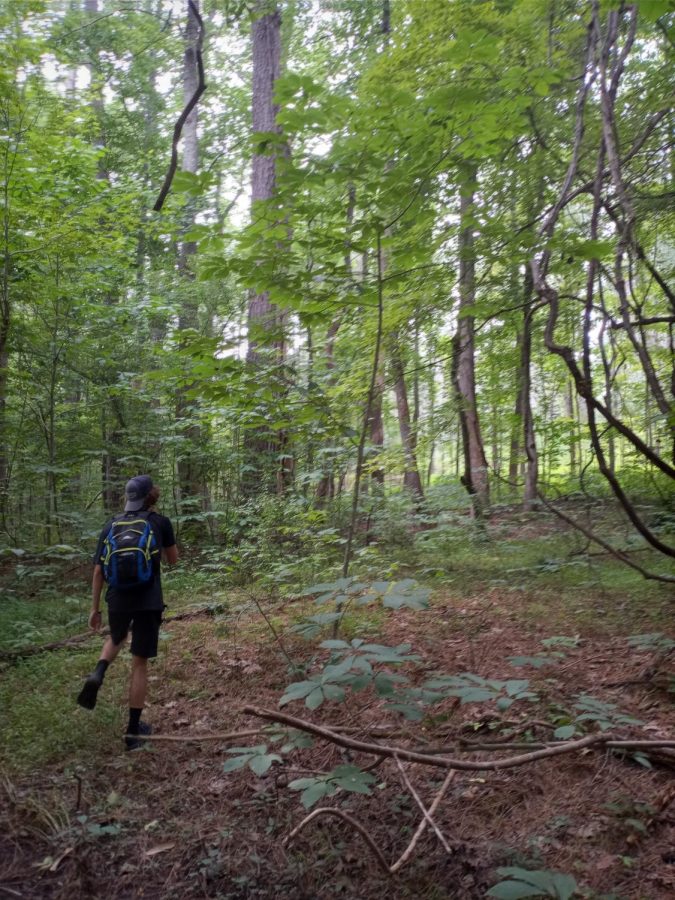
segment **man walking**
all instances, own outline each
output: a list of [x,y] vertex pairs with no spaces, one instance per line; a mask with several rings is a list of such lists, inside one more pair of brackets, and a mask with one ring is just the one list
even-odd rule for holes
[[161,584],[160,562],[162,558],[171,565],[177,561],[178,555],[172,524],[168,518],[158,513],[154,508],[160,493],[148,475],[138,475],[126,484],[124,514],[113,517],[104,527],[100,535],[94,559],[92,586],[92,609],[89,619],[89,627],[98,632],[101,625],[100,601],[104,580],[108,585],[106,596],[110,631],[95,670],[87,676],[76,701],[84,708],[93,709],[108,666],[113,662],[132,628],[131,646],[132,664],[129,694],[129,720],[125,739],[127,750],[139,749],[143,743],[138,736],[151,733],[151,727],[140,721],[146,697],[149,659],[157,656],[159,630],[164,607]]

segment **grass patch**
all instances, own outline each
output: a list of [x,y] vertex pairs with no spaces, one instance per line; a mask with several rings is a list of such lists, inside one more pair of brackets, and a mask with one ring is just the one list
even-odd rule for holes
[[58,760],[66,766],[75,764],[119,743],[124,730],[128,666],[120,665],[111,669],[100,694],[101,701],[92,712],[77,706],[76,697],[81,687],[83,677],[96,663],[98,648],[84,653],[64,651],[47,653],[21,661],[4,672],[0,684],[0,762],[6,770],[30,770]]

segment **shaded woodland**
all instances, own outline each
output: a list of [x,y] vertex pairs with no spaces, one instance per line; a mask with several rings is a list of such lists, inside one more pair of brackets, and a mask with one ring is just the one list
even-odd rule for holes
[[[675,541],[675,258],[673,121],[675,13],[669,0],[14,0],[0,4],[0,727],[7,835],[0,838],[0,891],[22,896],[293,897],[449,897],[666,898],[675,886],[673,600]],[[115,761],[121,681],[112,680],[107,706],[88,721],[68,705],[95,642],[86,631],[91,552],[104,520],[122,509],[126,481],[143,471],[161,487],[160,510],[175,523],[182,563],[167,581],[169,609],[152,701],[158,735],[132,765]],[[169,785],[150,818],[141,811],[157,784]],[[94,873],[111,852],[110,882],[98,884]]]

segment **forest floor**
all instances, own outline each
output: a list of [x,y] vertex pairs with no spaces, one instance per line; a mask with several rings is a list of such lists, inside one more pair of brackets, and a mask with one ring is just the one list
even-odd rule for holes
[[[250,732],[238,739],[195,742],[157,741],[135,753],[125,752],[122,741],[128,659],[123,654],[110,671],[93,713],[74,705],[82,677],[95,662],[101,638],[5,664],[0,677],[0,896],[40,898],[314,898],[455,900],[483,898],[503,866],[567,873],[575,877],[580,897],[664,900],[675,895],[675,796],[672,758],[646,760],[593,748],[508,769],[457,772],[433,818],[451,852],[427,828],[407,863],[394,875],[385,874],[358,832],[336,818],[313,820],[286,848],[281,841],[308,814],[287,782],[343,764],[370,765],[373,758],[347,752],[322,740],[288,755],[260,777],[248,768],[222,772],[232,745],[271,743],[269,733],[249,734],[266,724],[241,712],[246,703],[274,710],[292,675],[270,627],[241,590],[215,587],[191,570],[166,583],[171,615],[197,610],[193,617],[165,621],[159,658],[153,663],[147,720],[163,735]],[[494,704],[448,702],[418,723],[398,720],[370,690],[351,695],[345,704],[326,703],[313,712],[297,701],[283,710],[316,723],[354,727],[367,740],[375,725],[392,724],[397,732],[388,743],[423,748],[453,744],[460,735],[490,741],[510,721],[513,735],[548,738],[546,723],[561,722],[578,695],[590,695],[640,722],[617,728],[617,734],[654,740],[675,738],[672,659],[653,671],[654,641],[631,647],[628,636],[667,632],[672,625],[672,590],[647,581],[603,556],[585,556],[582,565],[557,566],[550,554],[552,540],[561,560],[570,558],[564,534],[543,536],[538,526],[517,527],[501,538],[500,548],[466,547],[436,584],[427,611],[371,609],[344,618],[342,637],[363,636],[389,646],[409,642],[422,663],[405,669],[412,679],[468,671],[489,678],[528,678],[539,700],[514,704],[506,713],[496,713]],[[369,795],[340,791],[320,804],[341,808],[360,822],[390,864],[402,854],[422,818],[410,785],[428,808],[446,773],[420,764],[405,764],[407,783],[391,758],[373,769],[377,778]],[[261,601],[268,619],[292,660],[324,659],[328,653],[288,630],[310,611],[311,600]],[[555,636],[569,638],[557,646],[565,654],[549,666],[514,668],[508,657],[542,653],[542,640]],[[504,576],[506,555],[526,564]],[[79,630],[64,623],[59,636]],[[34,617],[46,614],[34,598]]]

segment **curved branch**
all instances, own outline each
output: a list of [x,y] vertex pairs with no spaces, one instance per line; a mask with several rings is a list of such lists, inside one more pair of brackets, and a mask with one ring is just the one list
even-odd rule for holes
[[354,818],[345,812],[336,808],[330,807],[319,807],[303,819],[284,839],[282,844],[285,848],[310,822],[322,816],[330,816],[341,819],[349,824],[352,828],[358,832],[373,853],[384,872],[391,874],[392,872],[381,851],[363,825]]
[[542,493],[538,492],[539,498],[542,502],[550,511],[586,536],[590,540],[600,545],[610,554],[619,560],[640,573],[645,579],[658,581],[668,583],[675,583],[675,577],[668,576],[664,576],[649,572],[630,559],[621,551],[613,547],[607,542],[578,522],[565,514],[552,505]]
[[489,771],[506,768],[512,768],[542,759],[578,751],[594,745],[603,745],[612,740],[612,736],[607,734],[588,735],[578,740],[563,742],[556,746],[519,755],[490,761],[470,761],[438,756],[432,756],[403,748],[369,743],[340,735],[331,730],[307,721],[283,713],[247,705],[243,710],[243,713],[270,721],[279,722],[322,738],[337,745],[363,753],[424,764],[439,768],[469,771]]
[[193,0],[188,0],[189,9],[199,25],[199,34],[196,46],[196,53],[198,76],[198,84],[194,93],[185,106],[174,126],[171,159],[169,167],[153,210],[160,211],[169,192],[178,165],[178,143],[181,137],[183,127],[188,117],[196,105],[206,88],[202,52],[205,31],[203,21]]

